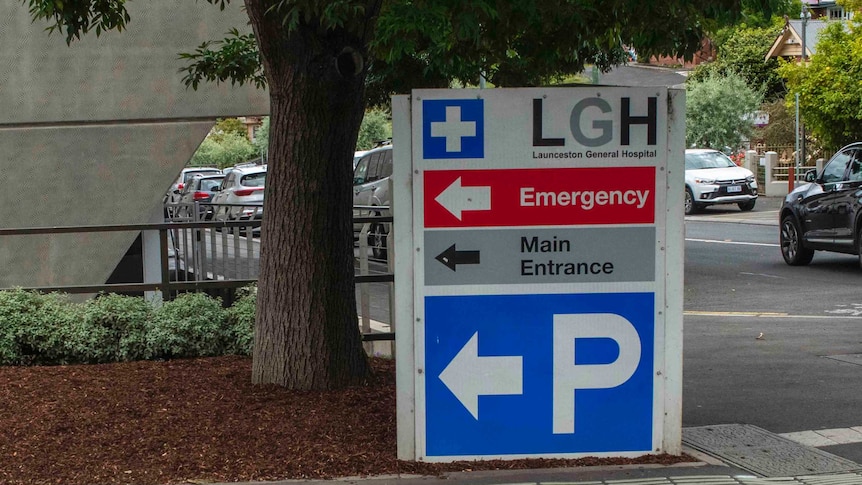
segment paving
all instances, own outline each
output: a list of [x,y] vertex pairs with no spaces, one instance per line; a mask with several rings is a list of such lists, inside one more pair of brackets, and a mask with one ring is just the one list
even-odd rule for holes
[[687,428],[683,429],[683,442],[691,447],[763,477],[778,477],[862,471],[862,466],[854,462],[751,425],[735,424]]

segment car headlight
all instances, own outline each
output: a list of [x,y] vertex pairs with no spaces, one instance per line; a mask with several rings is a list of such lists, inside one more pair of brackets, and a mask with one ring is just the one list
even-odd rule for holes
[[750,183],[755,181],[753,180],[755,180],[753,175],[746,177],[746,182]]
[[701,178],[695,178],[695,183],[700,184],[708,185],[713,184],[715,183],[715,179]]

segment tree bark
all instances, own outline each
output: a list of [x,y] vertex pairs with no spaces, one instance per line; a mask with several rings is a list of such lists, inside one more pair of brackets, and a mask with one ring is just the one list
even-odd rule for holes
[[301,20],[291,31],[282,22],[282,15],[266,14],[266,9],[274,3],[263,0],[245,0],[263,60],[271,98],[268,170],[261,240],[261,262],[253,360],[253,383],[274,383],[292,389],[312,390],[336,388],[365,382],[370,371],[362,346],[356,312],[352,220],[352,182],[351,161],[364,109],[364,92],[366,36],[362,29],[324,28],[316,21]]

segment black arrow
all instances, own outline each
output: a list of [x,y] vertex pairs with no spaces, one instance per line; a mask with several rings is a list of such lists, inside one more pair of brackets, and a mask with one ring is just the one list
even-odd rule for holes
[[438,255],[435,259],[447,266],[453,271],[455,271],[458,264],[480,264],[480,251],[457,251],[455,243],[442,253]]

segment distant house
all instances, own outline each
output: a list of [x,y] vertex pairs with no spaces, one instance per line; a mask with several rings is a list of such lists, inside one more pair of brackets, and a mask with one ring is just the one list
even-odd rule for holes
[[[803,24],[802,20],[788,20],[786,22],[785,27],[776,39],[766,55],[766,59],[782,57],[798,59],[802,57]],[[807,20],[805,28],[806,57],[809,57],[816,52],[816,45],[819,33],[830,23],[826,20],[818,19]]]
[[816,44],[821,30],[827,26],[831,20],[842,22],[851,18],[854,14],[832,0],[802,0],[810,15],[810,19],[805,23],[803,36],[803,20],[799,19],[787,19],[785,27],[773,44],[766,56],[766,59],[782,57],[798,59],[802,57],[802,47],[803,37],[805,38],[805,53],[807,58],[816,52]]

